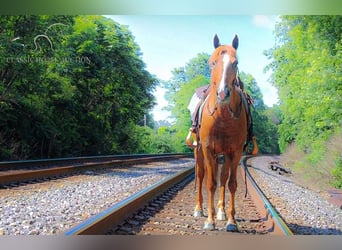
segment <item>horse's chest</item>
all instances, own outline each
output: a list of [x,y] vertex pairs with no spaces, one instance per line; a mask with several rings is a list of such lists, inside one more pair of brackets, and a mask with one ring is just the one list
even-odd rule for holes
[[221,138],[223,137],[225,138],[229,138],[239,136],[237,137],[241,136],[243,129],[244,131],[243,124],[240,119],[237,119],[232,117],[230,113],[226,112],[224,112],[220,117],[216,118],[212,125],[211,131],[212,133],[210,134],[216,135]]
[[245,140],[246,134],[245,129],[241,123],[237,120],[233,118],[228,119],[217,119],[215,123],[210,131],[209,136],[209,144],[213,147],[215,152],[235,151],[242,146]]
[[241,150],[246,139],[247,130],[246,125],[246,119],[242,115],[237,118],[232,117],[232,115],[229,111],[228,106],[218,108],[214,114],[203,119],[200,131],[200,139],[204,147],[218,154],[223,153],[235,152],[237,150]]
[[210,135],[210,139],[217,145],[222,145],[222,147],[226,147],[231,146],[235,144],[240,144],[241,142],[241,136],[238,130],[232,129],[229,131],[218,129],[214,129]]

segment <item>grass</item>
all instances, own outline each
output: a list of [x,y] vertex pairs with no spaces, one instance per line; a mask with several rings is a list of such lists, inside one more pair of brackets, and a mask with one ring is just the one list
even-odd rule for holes
[[316,142],[312,147],[312,151],[309,153],[305,153],[294,144],[289,145],[286,151],[281,157],[281,161],[283,165],[291,169],[294,174],[294,180],[300,185],[317,191],[326,190],[332,187],[342,189],[342,132],[336,133],[326,142]]

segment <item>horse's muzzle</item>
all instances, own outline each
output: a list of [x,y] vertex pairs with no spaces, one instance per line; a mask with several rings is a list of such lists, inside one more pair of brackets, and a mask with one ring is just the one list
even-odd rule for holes
[[219,91],[218,93],[217,91],[217,96],[218,102],[222,102],[227,101],[230,96],[230,92],[228,88],[224,88],[224,89]]

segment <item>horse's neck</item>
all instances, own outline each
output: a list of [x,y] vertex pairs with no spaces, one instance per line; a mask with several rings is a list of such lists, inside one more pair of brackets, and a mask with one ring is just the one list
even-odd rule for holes
[[[235,102],[238,106],[241,101],[241,93],[242,91],[240,87],[238,86],[233,86],[233,90],[231,91],[230,100],[229,104],[230,102],[233,106]],[[217,98],[217,91],[215,87],[211,84],[209,87],[209,90],[208,88],[207,93],[210,93],[211,98]]]
[[[232,92],[231,90],[230,98],[229,102],[226,103],[221,105],[217,105],[217,97],[216,90],[215,88],[211,86],[210,92],[208,98],[210,99],[209,102],[210,111],[215,114],[214,110],[219,109],[225,110],[225,111],[229,110],[229,111],[232,115],[232,116],[236,118],[240,116],[242,107],[241,102],[242,104],[241,90],[238,86],[234,86]],[[215,102],[215,108],[214,106],[212,107],[213,102],[214,104]]]
[[229,103],[230,103],[230,107],[234,113],[239,111],[241,104],[241,89],[238,87],[234,86],[231,95]]

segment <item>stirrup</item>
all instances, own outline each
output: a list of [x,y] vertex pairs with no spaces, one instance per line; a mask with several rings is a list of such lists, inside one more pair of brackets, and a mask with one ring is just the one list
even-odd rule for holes
[[195,140],[194,139],[192,143],[191,141],[192,137],[193,132],[194,134],[194,130],[195,129],[191,128],[190,127],[189,132],[186,138],[186,145],[191,148],[195,148],[197,145],[197,141]]
[[253,148],[252,155],[257,155],[258,153],[258,146],[256,141],[256,137],[254,135],[252,138],[253,144]]

